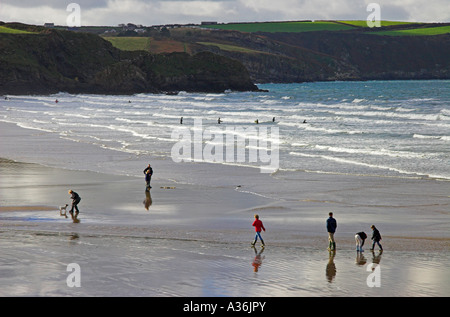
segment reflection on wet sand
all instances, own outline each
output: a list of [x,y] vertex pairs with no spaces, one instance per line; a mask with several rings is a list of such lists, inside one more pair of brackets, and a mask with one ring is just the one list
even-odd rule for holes
[[73,233],[69,236],[69,240],[75,240],[79,239],[79,234],[77,233]]
[[145,190],[145,196],[146,196],[144,201],[143,202],[144,205],[146,210],[150,210],[149,209],[152,204],[152,198],[150,192],[150,190]]
[[75,223],[80,223],[80,220],[78,218],[78,213],[75,213],[75,216],[74,213],[69,212],[71,216],[71,218],[74,224]]
[[328,282],[332,282],[336,275],[336,267],[334,262],[334,258],[336,253],[336,251],[329,251],[329,259],[326,268],[326,275]]
[[362,266],[366,264],[367,263],[367,259],[364,256],[362,252],[357,252],[357,254],[355,262],[357,265]]
[[383,251],[381,250],[377,253],[379,254],[375,254],[375,253],[372,249],[371,253],[372,251],[372,263],[376,264],[380,264],[381,258]]
[[263,259],[265,258],[262,254],[264,250],[264,248],[260,248],[262,249],[258,252],[258,251],[255,246],[252,246],[252,249],[253,247],[255,253],[255,257],[252,263],[253,269],[254,272],[258,272],[259,269],[262,264]]

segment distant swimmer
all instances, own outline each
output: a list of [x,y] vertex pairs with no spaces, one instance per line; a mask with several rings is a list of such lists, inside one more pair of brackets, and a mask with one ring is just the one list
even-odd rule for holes
[[183,124],[183,117],[181,117],[180,120],[180,124]]
[[58,103],[59,102],[57,98],[55,101],[55,103]]
[[306,119],[304,119],[303,123],[307,123]]
[[272,122],[275,122],[275,117],[273,117]]
[[218,120],[218,124],[222,123],[223,122],[219,116]]
[[255,121],[256,124],[259,124],[259,120],[257,118]]

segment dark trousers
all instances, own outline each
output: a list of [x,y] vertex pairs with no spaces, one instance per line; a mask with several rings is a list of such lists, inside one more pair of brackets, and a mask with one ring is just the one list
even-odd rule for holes
[[77,214],[78,212],[79,214],[79,210],[77,206],[78,204],[81,200],[82,199],[75,199],[77,200],[73,200],[72,205],[72,207],[70,211],[68,212],[73,213],[74,208]]

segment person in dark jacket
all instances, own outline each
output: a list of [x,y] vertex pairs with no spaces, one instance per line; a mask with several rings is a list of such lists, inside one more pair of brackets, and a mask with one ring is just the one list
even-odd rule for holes
[[149,164],[147,168],[144,169],[145,179],[147,185],[147,189],[153,188],[150,185],[151,179],[153,172],[153,170],[150,164]]
[[376,243],[377,243],[380,249],[381,252],[383,249],[379,241],[382,240],[381,235],[377,228],[373,225],[372,224],[371,228],[373,231],[372,238],[371,238],[373,241],[372,248],[369,250],[374,250],[375,244]]
[[329,217],[326,222],[326,228],[327,226],[329,245],[328,250],[333,251],[337,250],[336,249],[336,244],[334,238],[334,234],[336,230],[337,226],[337,222],[335,218],[333,218],[333,214],[331,211],[329,214]]
[[364,252],[363,248],[362,248],[364,244],[366,237],[367,239],[367,234],[364,232],[357,232],[355,236],[356,246],[356,250],[359,252]]
[[71,195],[72,203],[72,207],[70,211],[68,212],[72,215],[73,215],[73,211],[75,208],[76,213],[75,217],[76,216],[79,214],[79,210],[77,206],[78,204],[81,200],[80,196],[75,192],[71,190],[70,190],[67,192]]

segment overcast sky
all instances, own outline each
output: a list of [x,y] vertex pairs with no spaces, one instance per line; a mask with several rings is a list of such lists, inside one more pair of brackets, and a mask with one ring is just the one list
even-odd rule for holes
[[79,4],[81,25],[106,25],[115,26],[121,23],[126,23],[130,22],[147,26],[160,24],[187,23],[199,23],[203,21],[233,22],[268,21],[334,19],[357,20],[366,20],[369,13],[366,9],[368,4],[374,2],[380,5],[381,20],[424,22],[450,22],[450,0],[322,0],[168,0],[50,0],[0,0],[0,21],[9,22],[19,22],[39,25],[48,22],[52,22],[58,25],[66,25],[67,17],[71,12],[66,11],[68,5],[73,2]]

